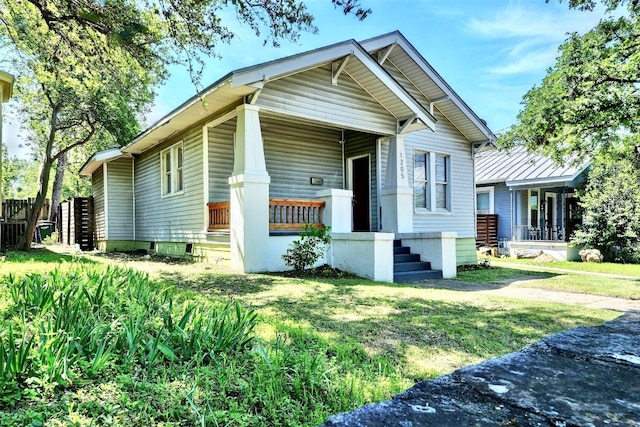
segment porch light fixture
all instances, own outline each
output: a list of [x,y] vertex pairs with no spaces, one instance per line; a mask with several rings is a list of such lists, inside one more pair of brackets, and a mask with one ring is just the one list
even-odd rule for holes
[[310,184],[313,185],[323,185],[323,178],[319,177],[310,177]]

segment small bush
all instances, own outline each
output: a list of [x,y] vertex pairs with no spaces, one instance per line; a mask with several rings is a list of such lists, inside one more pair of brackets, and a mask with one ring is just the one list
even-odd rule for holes
[[48,245],[53,245],[58,244],[58,233],[59,232],[55,231],[48,236],[43,239],[43,244]]
[[288,267],[292,268],[297,272],[302,272],[307,268],[313,266],[322,256],[331,242],[330,227],[327,226],[315,227],[306,223],[304,232],[301,233],[299,239],[294,241],[287,250],[286,254],[282,256],[283,260]]

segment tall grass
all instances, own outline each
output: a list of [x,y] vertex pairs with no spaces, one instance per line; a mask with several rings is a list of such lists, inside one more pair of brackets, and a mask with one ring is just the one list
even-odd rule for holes
[[159,365],[169,365],[177,361],[199,365],[208,363],[215,354],[243,350],[251,347],[254,339],[253,330],[256,324],[256,312],[244,309],[237,303],[204,309],[188,303],[174,306],[174,293],[168,289],[157,291],[145,274],[112,266],[99,270],[84,265],[63,274],[57,269],[45,274],[31,274],[24,276],[8,275],[3,283],[10,298],[7,311],[1,313],[3,327],[0,331],[0,380],[4,385],[0,391],[0,399],[14,401],[21,390],[29,389],[33,384],[48,392],[88,382],[98,377],[135,368],[150,370]]

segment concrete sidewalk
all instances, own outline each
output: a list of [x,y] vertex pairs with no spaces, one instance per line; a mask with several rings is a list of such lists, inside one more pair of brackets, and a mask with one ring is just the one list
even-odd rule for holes
[[592,426],[640,426],[640,312],[629,312],[614,320],[597,327],[581,327],[548,337],[518,352],[458,370],[452,374],[418,384],[388,401],[367,405],[352,412],[332,416],[322,425],[326,427],[431,426],[445,427],[476,426],[553,426],[559,427]]

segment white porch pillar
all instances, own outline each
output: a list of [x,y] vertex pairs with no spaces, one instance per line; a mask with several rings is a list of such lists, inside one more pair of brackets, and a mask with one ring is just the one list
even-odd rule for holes
[[350,233],[352,228],[352,201],[353,193],[351,190],[333,189],[326,189],[316,192],[316,198],[325,201],[325,206],[323,216],[323,220],[324,224],[331,227],[331,233]]
[[403,135],[397,135],[390,140],[384,187],[381,191],[382,225],[381,231],[385,232],[404,233],[408,233],[413,232],[413,189],[409,186],[407,168],[406,154]]
[[234,154],[234,166],[232,175],[229,179],[230,187],[230,223],[231,263],[233,268],[245,273],[264,271],[268,268],[266,255],[268,251],[269,235],[269,188],[270,178],[266,169],[263,144],[259,118],[259,108],[252,105],[242,105],[237,108],[237,119]]

